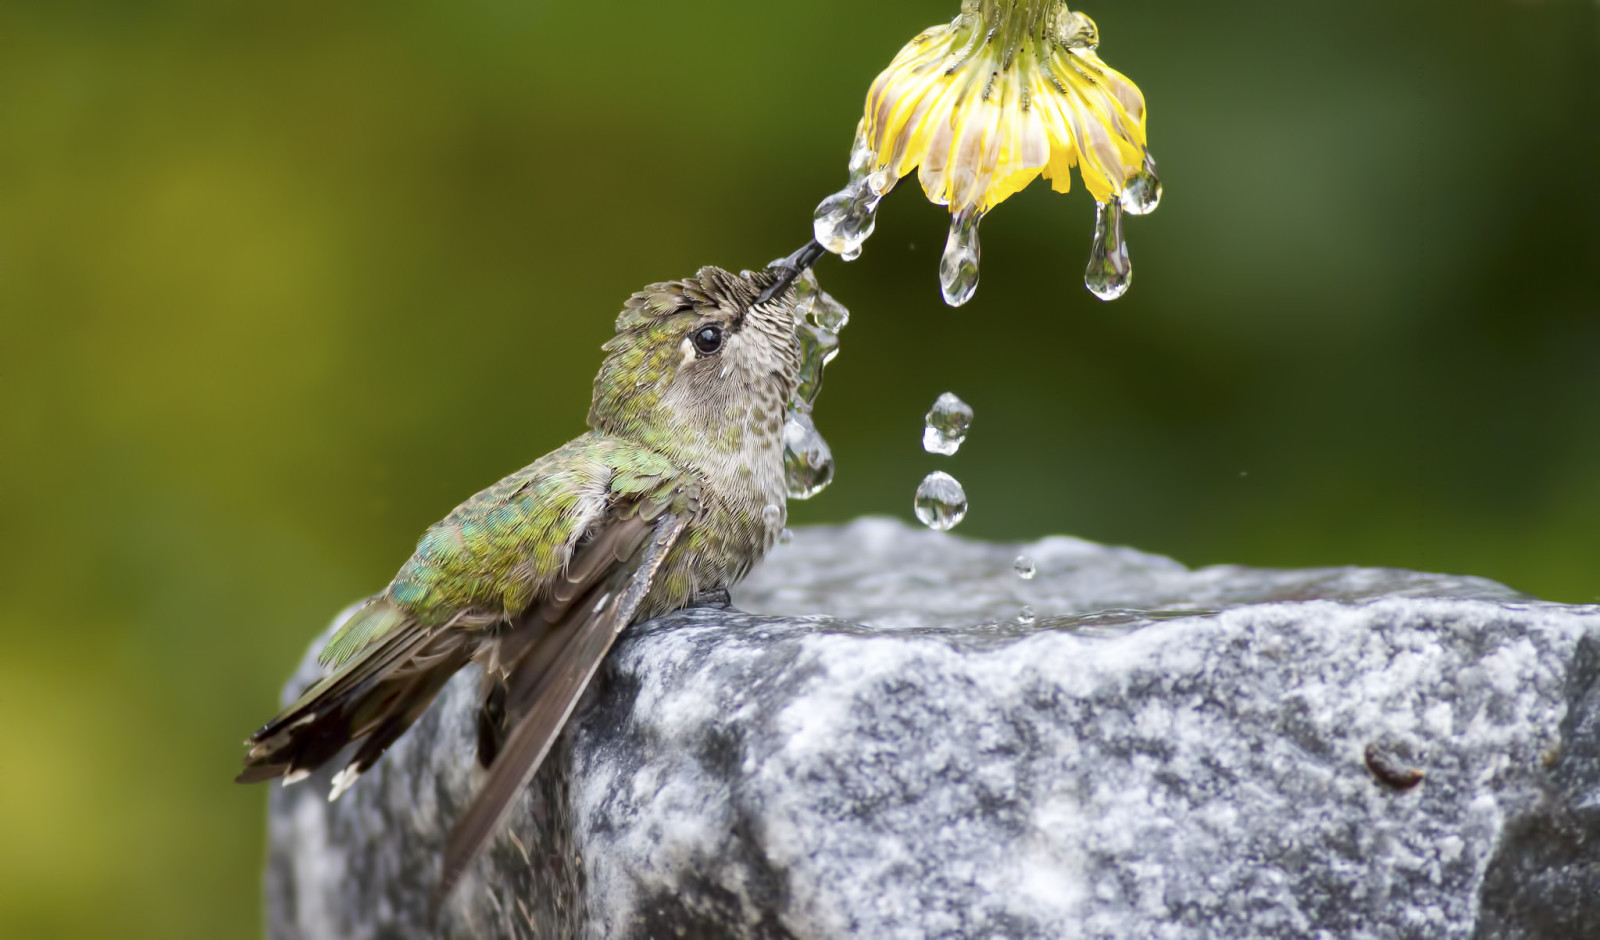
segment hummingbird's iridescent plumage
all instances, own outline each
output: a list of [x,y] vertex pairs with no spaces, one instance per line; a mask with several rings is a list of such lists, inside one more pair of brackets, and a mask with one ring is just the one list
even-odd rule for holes
[[479,716],[479,760],[489,769],[484,784],[456,826],[446,850],[439,896],[448,892],[538,767],[618,633],[631,623],[685,606],[698,596],[731,586],[773,545],[782,530],[786,493],[782,463],[782,431],[786,404],[794,394],[799,362],[790,292],[755,303],[779,276],[769,271],[737,275],[709,266],[690,279],[653,285],[628,300],[596,381],[589,421],[592,430],[472,497],[427,531],[391,583],[343,623],[320,655],[332,672],[250,738],[241,782],[302,779],[353,742],[362,742],[335,781],[330,800],[350,786],[418,718],[452,674],[473,660],[484,664],[484,705]]

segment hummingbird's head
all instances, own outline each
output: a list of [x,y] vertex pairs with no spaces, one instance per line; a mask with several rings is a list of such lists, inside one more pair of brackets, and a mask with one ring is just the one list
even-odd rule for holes
[[631,439],[695,465],[707,454],[724,454],[773,445],[780,440],[786,405],[794,394],[801,355],[795,333],[792,288],[760,306],[753,302],[777,276],[767,271],[736,274],[708,265],[693,278],[656,284],[632,295],[616,322],[616,335],[602,347],[608,354],[596,380],[589,420],[591,427]]

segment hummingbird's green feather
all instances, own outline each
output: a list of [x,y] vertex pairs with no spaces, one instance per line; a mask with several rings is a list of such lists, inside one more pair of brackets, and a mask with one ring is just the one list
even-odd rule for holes
[[318,657],[325,666],[339,666],[365,646],[410,619],[424,628],[440,627],[457,618],[507,620],[527,607],[565,561],[582,525],[597,508],[620,497],[641,496],[658,511],[693,496],[699,488],[692,475],[661,456],[618,439],[592,433],[572,441],[472,497],[426,531],[413,554],[382,594],[370,601],[341,627]]
[[319,661],[323,666],[341,667],[355,652],[389,633],[406,620],[404,611],[389,603],[378,603],[369,601],[349,617],[319,654]]

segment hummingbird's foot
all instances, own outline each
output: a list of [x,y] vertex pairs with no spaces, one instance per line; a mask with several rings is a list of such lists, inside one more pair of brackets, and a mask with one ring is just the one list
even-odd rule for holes
[[731,594],[727,588],[720,588],[695,595],[691,600],[688,606],[692,608],[732,609]]

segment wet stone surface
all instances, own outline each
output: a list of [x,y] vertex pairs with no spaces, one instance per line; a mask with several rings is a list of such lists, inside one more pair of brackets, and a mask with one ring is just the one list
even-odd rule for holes
[[[1187,569],[1165,558],[1068,539],[991,546],[880,519],[839,528],[798,530],[733,597],[739,609],[688,609],[632,629],[619,645],[560,748],[444,913],[439,934],[464,937],[890,937],[1567,938],[1600,936],[1600,608],[1542,603],[1485,580],[1387,570]],[[470,795],[476,674],[463,674],[390,754],[335,805],[324,801],[329,773],[273,794],[267,896],[270,937],[432,937],[425,915],[446,828]],[[1019,551],[1037,568],[1030,581],[1013,569]]]

